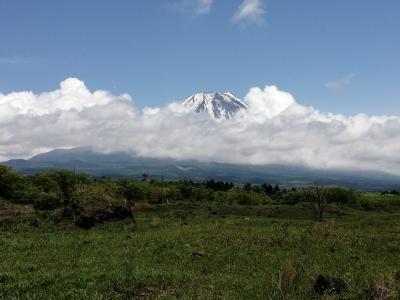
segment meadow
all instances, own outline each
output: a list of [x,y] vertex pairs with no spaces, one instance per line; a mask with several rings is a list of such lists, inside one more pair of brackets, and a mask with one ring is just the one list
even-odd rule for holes
[[[166,198],[166,193],[159,202],[146,197],[129,206],[134,216],[117,220],[102,219],[91,227],[81,226],[69,215],[65,215],[65,207],[46,209],[42,206],[5,199],[0,200],[0,299],[400,299],[400,223],[399,196],[392,194],[357,194],[357,204],[326,203],[323,220],[315,220],[313,211],[306,202],[288,203],[273,197],[260,197],[254,203],[237,201],[215,201],[196,199]],[[136,182],[137,186],[161,186],[156,182],[150,183]],[[177,183],[163,183],[171,192]],[[228,186],[224,194],[233,188]],[[109,186],[109,182],[101,184]]]

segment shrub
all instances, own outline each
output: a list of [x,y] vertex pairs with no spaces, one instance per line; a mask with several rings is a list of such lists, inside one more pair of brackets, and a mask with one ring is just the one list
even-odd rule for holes
[[218,194],[216,198],[220,201],[226,202],[230,204],[249,205],[258,205],[262,204],[266,201],[270,199],[265,196],[264,196],[252,191],[246,191],[242,189],[236,187],[231,189],[223,194]]
[[61,206],[62,204],[59,197],[57,195],[50,193],[41,192],[36,196],[36,200],[34,202],[34,208],[38,210],[53,210]]
[[351,203],[351,207],[352,206],[359,209],[368,210],[366,211],[378,210],[387,211],[400,209],[400,196],[389,194],[384,195],[372,193],[364,193],[359,195],[354,203]]
[[335,187],[336,188],[327,188],[325,191],[326,198],[328,203],[335,203],[340,204],[353,203],[357,200],[357,196],[353,191],[348,189]]
[[41,190],[36,187],[36,186],[32,184],[28,177],[19,177],[14,183],[14,190],[12,194],[12,198],[11,201],[15,203],[22,204],[32,204],[37,200],[39,193],[40,195]]
[[113,193],[101,186],[92,184],[76,192],[73,204],[69,207],[66,215],[71,216],[74,220],[76,225],[83,228],[88,229],[101,222],[108,221],[122,220],[128,218],[134,219],[130,208],[124,200],[118,197],[117,193]]
[[306,193],[302,190],[298,190],[300,191],[292,191],[285,193],[282,197],[282,202],[290,204],[295,204],[303,202],[308,202],[308,198]]
[[15,188],[15,184],[18,178],[18,175],[9,167],[4,165],[0,165],[0,197],[6,198],[7,199],[11,199]]
[[124,180],[119,182],[119,185],[120,193],[127,201],[132,203],[136,202],[140,202],[144,200],[144,196],[145,194],[142,188],[137,185],[136,183],[128,181],[129,180]]

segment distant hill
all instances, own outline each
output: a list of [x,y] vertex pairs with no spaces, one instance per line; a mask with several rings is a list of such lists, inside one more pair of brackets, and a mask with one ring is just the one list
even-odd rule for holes
[[249,182],[255,184],[267,183],[284,185],[289,187],[294,186],[303,186],[317,182],[324,185],[332,185],[345,186],[360,190],[371,191],[377,191],[400,188],[400,177],[395,176],[380,172],[360,172],[319,170],[293,166],[273,165],[260,166],[248,165],[198,162],[193,160],[181,161],[170,159],[146,158],[124,153],[100,154],[88,148],[76,148],[74,149],[59,149],[38,155],[26,160],[12,160],[2,163],[14,168],[18,172],[25,174],[32,174],[43,170],[59,168],[69,169],[87,173],[95,177],[125,178],[140,179],[144,173],[149,174],[149,178],[160,179],[162,175],[167,180],[189,179],[199,181],[210,179],[229,181],[239,184]]

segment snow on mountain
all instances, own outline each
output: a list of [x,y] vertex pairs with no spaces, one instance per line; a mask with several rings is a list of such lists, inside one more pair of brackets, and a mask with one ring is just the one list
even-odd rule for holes
[[247,109],[247,105],[241,100],[228,92],[223,93],[211,92],[205,93],[198,93],[191,96],[183,101],[181,102],[184,106],[193,110],[197,112],[205,112],[209,114],[212,118],[217,119],[231,119],[238,111],[243,109]]

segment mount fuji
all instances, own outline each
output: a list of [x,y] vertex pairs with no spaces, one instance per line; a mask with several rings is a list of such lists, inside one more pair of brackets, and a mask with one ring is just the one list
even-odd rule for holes
[[[265,182],[283,185],[287,187],[294,187],[305,186],[317,182],[325,185],[344,186],[366,191],[398,190],[400,183],[400,177],[380,172],[365,172],[313,169],[302,166],[268,165],[247,165],[210,162],[202,162],[195,160],[180,160],[168,158],[160,158],[142,157],[132,153],[119,152],[106,154],[97,152],[89,146],[71,149],[58,149],[37,155],[29,159],[15,159],[0,163],[12,167],[17,171],[23,174],[31,174],[50,169],[69,169],[87,173],[96,178],[100,177],[121,178],[141,178],[144,173],[149,174],[151,178],[156,179],[164,178],[168,180],[175,180],[190,179],[196,181],[203,181],[212,178],[216,180],[230,181],[240,184],[248,182],[256,184],[260,184]],[[231,119],[238,113],[247,109],[247,104],[230,93],[207,92],[195,94],[179,103],[189,109],[199,113],[206,113],[211,118],[217,120]]]
[[247,105],[243,101],[236,97],[232,94],[228,92],[221,93],[215,92],[207,92],[205,93],[198,93],[193,95],[186,99],[181,102],[184,106],[194,111],[199,112],[203,112],[208,113],[209,116],[214,119],[231,119],[235,114],[241,110],[247,110]]

